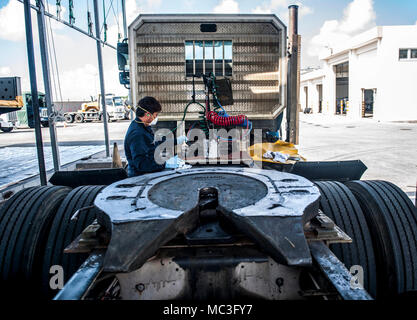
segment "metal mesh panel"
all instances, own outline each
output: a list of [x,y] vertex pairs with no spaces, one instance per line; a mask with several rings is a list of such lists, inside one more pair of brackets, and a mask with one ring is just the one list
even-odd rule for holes
[[[233,74],[231,79],[235,104],[227,107],[227,111],[231,114],[237,114],[242,113],[270,118],[273,112],[279,105],[280,89],[279,79],[280,49],[279,31],[269,23],[217,23],[217,32],[208,34],[200,32],[200,23],[195,23],[145,22],[136,32],[136,60],[137,100],[147,95],[155,96],[161,103],[164,109],[161,115],[174,115],[181,119],[186,103],[191,100],[192,90],[192,80],[185,75],[185,41],[192,40],[231,40],[233,45]],[[204,101],[204,88],[201,80],[196,80],[196,99],[202,102]],[[192,112],[199,112],[198,107],[189,109]]]

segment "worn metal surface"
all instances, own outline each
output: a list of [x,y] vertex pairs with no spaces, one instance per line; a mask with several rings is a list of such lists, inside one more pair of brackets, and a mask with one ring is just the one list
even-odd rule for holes
[[[219,189],[219,204],[226,209],[233,211],[240,216],[259,216],[302,217],[309,214],[305,209],[319,198],[319,192],[313,183],[302,177],[278,171],[246,168],[234,168],[206,167],[180,171],[169,170],[130,178],[114,183],[103,190],[95,200],[95,205],[107,214],[114,224],[140,220],[153,220],[175,218],[192,209],[198,204],[198,189],[205,187],[215,187]],[[235,202],[240,195],[247,198]],[[257,191],[265,196],[261,196],[251,193]],[[232,176],[240,184],[233,184]],[[154,194],[154,190],[159,192],[163,191],[163,194]]]
[[88,259],[84,262],[78,270],[70,279],[54,298],[54,300],[81,300],[88,291],[89,287],[90,288],[102,269],[103,259],[103,254],[99,252],[95,252],[90,255]]
[[[131,77],[131,90],[133,103],[137,103],[142,97],[148,95],[154,96],[163,104],[163,111],[159,119],[180,120],[186,103],[191,100],[192,90],[192,77],[186,77],[185,48],[185,41],[201,41],[205,40],[226,41],[232,41],[232,72],[231,80],[234,99],[234,106],[228,106],[228,112],[232,114],[239,113],[246,113],[249,117],[266,118],[272,118],[280,106],[285,105],[285,89],[286,77],[283,66],[286,55],[286,26],[274,15],[140,15],[129,27],[129,50]],[[204,103],[204,88],[202,79],[196,79],[196,100]],[[201,32],[200,27],[201,23],[215,23],[217,27],[217,32]],[[197,116],[198,109],[191,109],[190,117]]]
[[120,294],[122,299],[131,300],[146,300],[191,299],[196,300],[219,299],[257,298],[276,300],[288,300],[303,299],[300,295],[299,278],[300,268],[292,268],[279,264],[253,247],[247,247],[217,247],[169,249],[160,250],[157,255],[148,261],[139,269],[129,273],[121,273],[117,274],[121,289]]
[[283,172],[255,169],[206,167],[180,171],[166,171],[130,178],[115,183],[105,188],[96,198],[95,205],[102,211],[98,220],[112,227],[112,234],[105,261],[105,270],[128,272],[140,267],[156,250],[179,234],[186,234],[197,227],[200,219],[199,192],[201,188],[215,188],[219,191],[217,213],[250,237],[276,260],[289,265],[311,265],[311,258],[303,231],[303,224],[318,213],[318,200],[320,196],[318,189],[309,181],[304,178]]
[[352,276],[343,263],[338,260],[337,258],[323,242],[320,241],[316,242],[312,242],[309,244],[312,255],[318,264],[321,270],[339,293],[344,300],[373,300],[371,296],[362,288],[357,287],[352,284]]

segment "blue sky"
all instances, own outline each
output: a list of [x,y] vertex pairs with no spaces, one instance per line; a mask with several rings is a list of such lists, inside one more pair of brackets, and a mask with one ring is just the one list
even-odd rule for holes
[[[132,20],[140,13],[273,13],[286,23],[289,4],[300,4],[299,32],[302,36],[302,67],[319,66],[318,53],[325,44],[332,44],[339,39],[353,36],[377,25],[415,25],[417,21],[417,0],[294,0],[267,0],[263,1],[247,0],[126,0],[128,20]],[[56,49],[63,99],[84,99],[96,94],[98,87],[96,52],[95,41],[57,23],[51,22]],[[24,35],[23,5],[16,0],[0,0],[0,76],[21,76],[23,89],[29,89],[27,66],[26,47]],[[116,61],[114,49],[104,48],[105,79],[107,91],[123,94],[127,94],[126,90],[118,84]],[[113,9],[109,7],[112,0],[105,0],[106,10],[110,9],[108,19],[108,41],[115,45],[118,29],[122,32],[121,18],[118,27],[114,16],[120,14],[120,0],[113,0]],[[87,0],[74,0],[76,25],[86,30],[87,26],[86,18]],[[68,21],[68,0],[62,0],[63,7],[62,18]],[[39,82],[39,86],[42,91],[41,67],[39,62],[37,72]],[[49,0],[50,11],[55,14],[55,0]],[[32,13],[33,28],[37,29],[36,16]],[[92,0],[88,0],[91,12],[92,10]],[[102,0],[99,0],[100,10],[102,10]],[[37,41],[36,31],[33,38]]]

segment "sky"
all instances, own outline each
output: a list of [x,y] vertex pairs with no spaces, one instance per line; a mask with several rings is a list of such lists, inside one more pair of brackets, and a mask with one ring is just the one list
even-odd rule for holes
[[[334,47],[354,36],[375,26],[396,25],[417,25],[417,0],[259,0],[126,0],[128,25],[141,13],[241,13],[276,14],[286,25],[288,21],[288,4],[299,4],[299,32],[302,38],[301,68],[318,67],[322,64],[317,56],[327,47]],[[52,72],[59,75],[52,78],[53,96],[55,100],[90,100],[90,96],[96,96],[100,88],[98,75],[96,41],[56,21],[47,19],[51,52],[55,51]],[[26,45],[23,4],[16,0],[0,0],[0,76],[18,76],[22,78],[22,90],[30,90]],[[106,92],[127,96],[127,90],[119,84],[115,49],[103,46],[103,55],[105,86]],[[119,33],[123,33],[120,0],[105,0],[105,7],[108,30],[108,43],[116,45]],[[75,25],[87,31],[87,10],[92,11],[93,0],[74,0]],[[32,9],[32,21],[34,33],[35,54],[37,68],[38,90],[43,91],[42,69],[40,62],[36,15]],[[68,21],[68,0],[62,0],[61,19]],[[44,0],[48,3],[47,10],[56,16],[56,0]],[[103,1],[99,0],[100,21],[103,21]]]

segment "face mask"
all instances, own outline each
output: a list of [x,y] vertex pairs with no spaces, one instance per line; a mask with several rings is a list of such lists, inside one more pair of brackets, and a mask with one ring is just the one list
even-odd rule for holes
[[158,117],[157,117],[155,118],[154,118],[152,122],[150,123],[151,127],[152,125],[156,125],[158,121]]

